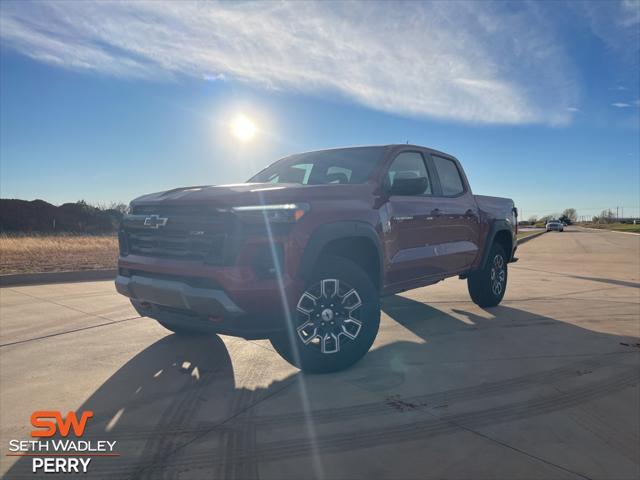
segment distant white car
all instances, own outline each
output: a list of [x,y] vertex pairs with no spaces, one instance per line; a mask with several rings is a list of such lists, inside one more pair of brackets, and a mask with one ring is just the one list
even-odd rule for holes
[[546,223],[546,232],[550,231],[555,230],[559,232],[563,232],[564,228],[564,226],[562,222],[553,220]]

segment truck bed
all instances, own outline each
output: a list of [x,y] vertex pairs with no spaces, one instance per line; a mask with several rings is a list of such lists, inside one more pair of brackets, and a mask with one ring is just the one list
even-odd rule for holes
[[474,195],[479,208],[488,217],[494,219],[503,219],[512,221],[516,220],[513,218],[514,210],[514,203],[512,199],[500,197],[478,195]]

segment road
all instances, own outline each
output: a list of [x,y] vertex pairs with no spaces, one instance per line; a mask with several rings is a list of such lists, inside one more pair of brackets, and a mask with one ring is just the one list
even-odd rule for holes
[[31,458],[6,457],[9,439],[30,439],[30,416],[33,410],[94,411],[84,439],[117,441],[118,458],[93,458],[89,473],[98,478],[422,478],[640,478],[640,236],[571,228],[563,233],[551,232],[520,246],[519,262],[510,266],[508,292],[501,306],[484,310],[469,301],[465,282],[454,279],[385,300],[381,331],[371,352],[356,366],[337,375],[302,375],[278,357],[266,341],[247,341],[230,337],[180,338],[145,318],[140,318],[109,282],[99,282],[4,288],[0,289],[0,433],[1,471],[8,478],[30,474]]

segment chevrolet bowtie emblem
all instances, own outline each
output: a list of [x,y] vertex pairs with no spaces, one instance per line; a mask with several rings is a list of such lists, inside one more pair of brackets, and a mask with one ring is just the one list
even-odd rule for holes
[[146,226],[154,229],[158,229],[159,227],[163,227],[167,224],[168,218],[164,218],[160,217],[159,216],[154,214],[155,215],[150,215],[145,218],[144,222],[144,226]]

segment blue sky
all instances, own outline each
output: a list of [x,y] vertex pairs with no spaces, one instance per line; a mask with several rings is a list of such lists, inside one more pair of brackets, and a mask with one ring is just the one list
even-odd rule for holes
[[[605,208],[625,207],[625,214],[640,215],[640,1],[628,0],[619,2],[451,2],[391,4],[383,3],[185,3],[1,2],[0,11],[0,194],[3,198],[44,199],[56,204],[83,199],[93,203],[126,202],[143,193],[186,185],[215,184],[244,181],[262,166],[289,153],[333,146],[411,142],[437,148],[457,156],[464,165],[475,193],[513,197],[525,217],[577,208],[579,215],[592,215]],[[229,123],[239,112],[253,119],[259,130],[252,143],[240,143],[229,134]]]

